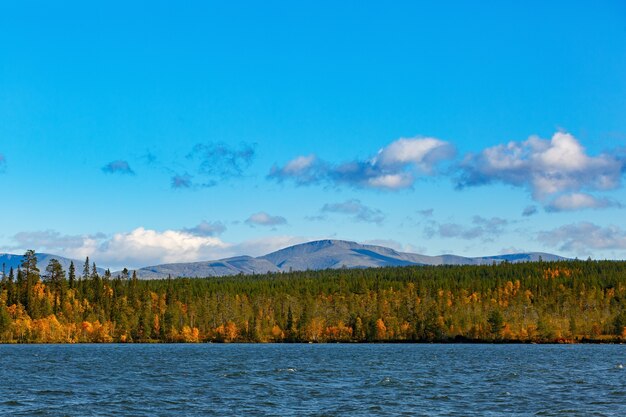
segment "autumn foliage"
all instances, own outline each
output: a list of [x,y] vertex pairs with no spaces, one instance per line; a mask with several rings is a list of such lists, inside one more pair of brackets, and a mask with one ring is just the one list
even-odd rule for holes
[[78,277],[72,269],[68,273],[52,262],[43,274],[37,269],[33,251],[28,251],[21,268],[5,275],[0,283],[0,341],[7,343],[210,342],[431,342],[436,341],[539,342],[626,341],[626,262],[563,261],[477,266],[405,267],[376,269],[336,270],[199,279],[184,278],[144,281],[126,274],[117,277],[101,276],[86,262],[83,274]]

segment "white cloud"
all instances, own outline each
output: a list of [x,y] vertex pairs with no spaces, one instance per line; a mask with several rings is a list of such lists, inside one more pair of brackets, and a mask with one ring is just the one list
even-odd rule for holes
[[484,240],[491,240],[494,236],[502,234],[507,226],[509,225],[509,221],[498,217],[486,218],[479,216],[474,216],[470,225],[466,225],[455,223],[440,223],[433,221],[428,221],[427,225],[424,229],[424,233],[426,237],[431,238],[435,236],[442,238],[459,238],[467,240],[471,240],[480,238]]
[[115,233],[111,238],[104,239],[95,246],[86,241],[84,247],[78,248],[80,252],[91,252],[91,257],[105,264],[140,266],[144,266],[162,263],[183,262],[191,262],[203,259],[213,259],[219,257],[229,249],[230,245],[214,237],[195,235],[184,231],[174,230],[157,231],[139,227],[130,232]]
[[325,182],[335,185],[347,185],[360,188],[369,188],[389,190],[411,188],[419,175],[434,175],[437,166],[442,162],[453,158],[456,152],[453,144],[434,138],[400,138],[379,150],[375,156],[367,160],[356,160],[338,164],[333,164],[319,160],[315,155],[300,156],[290,161],[282,167],[276,165],[272,167],[268,177],[281,182],[288,179],[299,185],[306,185]]
[[287,223],[287,221],[284,217],[280,216],[272,216],[265,212],[259,212],[251,215],[245,222],[245,223],[251,226],[257,225],[264,226],[274,226],[283,225]]
[[[121,232],[110,235],[99,234],[91,235],[63,235],[57,231],[27,232],[19,233],[13,237],[15,246],[1,248],[18,254],[23,253],[28,249],[34,249],[39,252],[45,252],[73,259],[82,260],[87,256],[99,266],[119,270],[125,267],[132,269],[166,263],[207,261],[241,255],[260,256],[291,245],[307,242],[313,239],[299,236],[273,236],[249,240],[238,243],[228,243],[217,237],[201,236],[182,230],[172,230],[158,231],[140,227],[128,232]],[[329,238],[327,235],[319,238]]]
[[361,201],[357,199],[353,199],[340,203],[325,204],[320,211],[328,213],[338,213],[350,215],[357,221],[380,224],[384,221],[385,217],[383,213],[380,210],[371,208],[361,203]]
[[287,179],[293,180],[297,185],[309,185],[324,180],[327,174],[327,166],[322,162],[313,154],[305,156],[299,156],[291,160],[283,167],[274,164],[267,177],[280,182]]
[[586,256],[591,255],[590,251],[597,250],[626,250],[626,231],[617,226],[613,225],[603,227],[590,222],[581,222],[562,226],[548,231],[538,233],[538,240],[551,246],[558,247],[560,250],[567,251]]
[[300,156],[294,159],[287,163],[283,169],[286,174],[292,174],[294,175],[301,174],[312,167],[315,163],[317,159],[315,155],[312,154],[307,156]]
[[454,157],[455,151],[454,147],[450,144],[444,141],[434,138],[402,138],[393,142],[386,147],[382,148],[372,162],[372,165],[378,165],[383,168],[403,168],[408,164],[412,164],[425,173],[431,173],[435,165],[440,161]]
[[21,253],[28,249],[34,249],[40,252],[47,252],[74,259],[83,259],[87,256],[100,265],[110,267],[115,269],[123,267],[140,267],[162,263],[177,262],[185,262],[215,259],[231,253],[232,244],[226,243],[216,237],[200,236],[186,231],[174,230],[157,231],[140,227],[128,232],[122,232],[111,235],[100,234],[90,235],[63,235],[55,231],[31,232],[23,232],[16,234],[13,238],[15,245],[4,249],[9,249],[14,252]]
[[573,193],[559,196],[550,202],[546,207],[546,211],[571,211],[591,208],[595,209],[611,207],[619,207],[620,204],[607,198],[597,198],[589,194],[583,193]]
[[406,173],[400,174],[386,174],[371,178],[367,180],[368,185],[373,188],[378,188],[392,190],[407,188],[411,186],[415,181],[414,177],[410,174]]
[[219,235],[226,231],[226,226],[221,222],[211,222],[203,221],[196,226],[192,228],[188,228],[182,229],[186,232],[190,233],[194,235],[203,236],[214,236]]
[[459,187],[479,185],[494,182],[500,182],[529,189],[534,199],[543,202],[560,194],[578,192],[582,190],[608,190],[618,188],[625,165],[623,160],[613,155],[605,154],[590,156],[575,137],[565,132],[556,132],[549,141],[534,136],[523,142],[513,142],[488,148],[477,154],[468,154],[460,164],[461,177],[458,183]]

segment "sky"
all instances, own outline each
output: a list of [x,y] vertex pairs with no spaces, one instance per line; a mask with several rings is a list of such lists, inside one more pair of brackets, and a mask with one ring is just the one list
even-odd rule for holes
[[0,186],[4,195],[0,217],[0,252],[19,253],[29,249],[80,259],[89,256],[101,266],[117,268],[214,259],[245,254],[256,256],[297,243],[326,238],[352,240],[430,255],[449,254],[476,256],[539,250],[575,258],[626,259],[625,189],[626,155],[626,5],[623,1],[431,2],[210,2],[42,2],[0,2]]

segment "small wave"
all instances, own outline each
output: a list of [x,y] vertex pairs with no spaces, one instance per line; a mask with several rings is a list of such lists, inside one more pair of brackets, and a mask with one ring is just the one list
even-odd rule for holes
[[246,372],[240,371],[238,372],[236,372],[224,373],[220,375],[224,378],[235,378],[243,376],[247,373]]
[[440,395],[437,395],[431,396],[426,399],[431,400],[442,400],[447,401],[451,399],[446,395],[442,395],[444,394]]
[[41,390],[34,392],[38,395],[50,395],[69,396],[74,395],[74,392],[72,391],[57,390],[43,389],[45,390]]
[[16,400],[6,400],[8,401],[1,402],[0,405],[7,406],[21,406],[26,405]]
[[275,371],[278,372],[287,372],[291,373],[293,372],[297,372],[297,368],[279,368]]

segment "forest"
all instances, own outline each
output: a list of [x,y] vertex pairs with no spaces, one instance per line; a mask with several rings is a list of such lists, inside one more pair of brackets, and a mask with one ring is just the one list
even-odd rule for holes
[[0,343],[16,343],[289,342],[434,342],[540,343],[626,342],[626,261],[578,261],[504,263],[482,266],[421,266],[310,271],[210,278],[173,277],[161,280],[141,280],[127,269],[114,278],[108,270],[101,276],[88,257],[78,272],[73,262],[67,271],[53,258],[42,272],[38,269],[35,251],[27,251],[19,268],[4,273],[0,285]]

